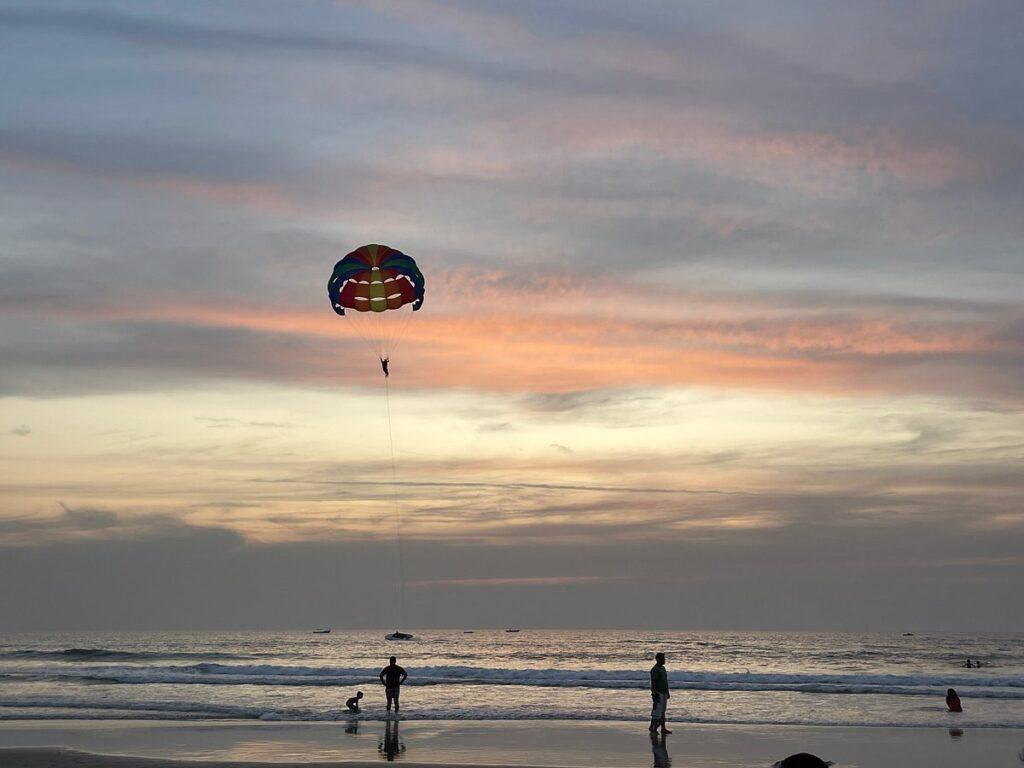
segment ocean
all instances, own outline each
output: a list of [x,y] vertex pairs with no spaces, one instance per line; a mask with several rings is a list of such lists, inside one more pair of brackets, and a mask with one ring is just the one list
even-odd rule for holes
[[[417,630],[412,641],[388,642],[383,631],[257,632],[40,633],[0,635],[0,720],[169,719],[244,719],[312,721],[347,720],[343,702],[358,690],[365,691],[363,720],[384,720],[384,696],[376,675],[392,653],[410,674],[401,696],[403,720],[511,720],[552,719],[642,721],[649,715],[648,673],[655,651],[666,652],[672,692],[668,718],[673,722],[823,725],[1024,727],[1024,634],[888,634],[725,632],[547,631],[524,629],[518,633],[490,630]],[[964,703],[964,712],[956,716],[945,711],[944,694],[955,687]],[[966,657],[982,661],[981,669],[961,667]]]

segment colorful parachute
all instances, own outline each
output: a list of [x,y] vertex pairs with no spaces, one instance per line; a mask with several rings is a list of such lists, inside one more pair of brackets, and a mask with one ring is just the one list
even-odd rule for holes
[[352,251],[336,264],[328,286],[328,293],[335,311],[340,315],[345,315],[345,309],[353,309],[359,312],[381,312],[398,309],[411,302],[413,312],[421,307],[424,299],[424,278],[413,259],[401,252],[384,245],[369,244]]
[[369,244],[352,251],[336,264],[327,286],[328,295],[334,310],[338,315],[345,316],[359,334],[373,349],[384,364],[403,334],[411,314],[423,305],[425,287],[424,278],[414,259],[385,245]]

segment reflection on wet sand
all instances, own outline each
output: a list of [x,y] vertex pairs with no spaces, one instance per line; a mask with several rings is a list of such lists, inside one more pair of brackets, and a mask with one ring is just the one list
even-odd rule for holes
[[393,761],[397,759],[405,752],[406,748],[399,736],[399,724],[397,720],[388,720],[385,725],[385,731],[378,745],[378,751],[382,759],[389,761]]
[[959,741],[963,738],[964,732],[962,729],[953,727],[948,730],[949,736],[955,741]]
[[654,768],[670,768],[671,764],[671,759],[667,750],[666,740],[664,735],[658,736],[657,732],[651,732],[650,737],[653,759],[653,764]]

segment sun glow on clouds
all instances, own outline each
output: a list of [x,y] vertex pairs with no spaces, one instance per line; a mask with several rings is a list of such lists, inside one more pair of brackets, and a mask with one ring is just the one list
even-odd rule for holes
[[[1009,440],[1014,427],[998,414],[975,413],[961,417],[935,400],[904,401],[901,415],[890,400],[819,398],[796,401],[786,396],[716,396],[653,390],[623,391],[546,401],[520,395],[398,391],[393,403],[402,524],[407,536],[429,540],[565,542],[593,538],[642,540],[655,525],[664,534],[712,537],[731,530],[770,529],[794,522],[820,504],[823,515],[841,497],[856,516],[869,515],[883,497],[887,515],[916,515],[946,491],[935,468],[958,466],[969,476],[976,463],[991,461],[992,445]],[[21,517],[42,521],[61,516],[54,496],[132,519],[175,512],[190,524],[233,527],[255,541],[390,538],[395,515],[380,393],[341,389],[316,393],[301,389],[234,385],[212,391],[9,402],[33,429],[30,437],[0,447],[11,473],[4,487],[9,508]],[[994,510],[1012,489],[991,487]],[[557,440],[570,441],[571,454],[553,447]],[[973,502],[977,511],[988,504],[981,495]],[[493,423],[510,425],[504,429],[484,430]],[[29,532],[37,541],[46,529]],[[49,535],[64,535],[57,524]]]
[[[821,51],[777,41],[704,6],[684,14],[657,7],[502,5],[431,2],[291,5],[285,25],[279,7],[223,4],[215,22],[188,6],[102,13],[21,7],[6,12],[0,63],[11,75],[13,108],[0,119],[0,164],[4,173],[0,247],[0,531],[11,544],[139,537],[177,525],[226,530],[255,544],[389,539],[395,516],[378,364],[327,303],[324,285],[332,263],[358,243],[383,240],[416,256],[427,274],[427,298],[391,363],[401,525],[413,541],[533,547],[612,542],[641,547],[649,540],[766,542],[782,553],[808,526],[850,532],[928,520],[951,532],[1019,530],[1024,314],[1019,291],[1021,128],[1003,66],[966,89],[956,59],[919,42],[876,59],[879,35],[852,36],[820,67]],[[443,575],[419,586],[567,587],[609,577],[584,568],[580,573]],[[889,61],[906,79],[880,75],[869,61]],[[894,26],[866,12],[866,25],[884,33]],[[952,21],[941,8],[929,10],[937,29]],[[968,53],[981,44],[950,31]],[[798,29],[821,24],[793,14]]]

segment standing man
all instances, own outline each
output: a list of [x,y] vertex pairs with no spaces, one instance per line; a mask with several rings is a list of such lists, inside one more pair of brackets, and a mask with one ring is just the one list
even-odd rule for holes
[[653,734],[660,727],[662,736],[671,733],[666,727],[666,711],[669,695],[667,671],[665,667],[665,654],[660,652],[655,655],[656,664],[651,668],[650,672],[652,701],[651,721],[649,729]]
[[390,713],[393,701],[396,714],[399,710],[399,703],[400,687],[407,678],[407,672],[402,667],[397,665],[395,656],[389,658],[389,665],[381,670],[379,677],[380,681],[385,688],[387,704],[387,711]]

